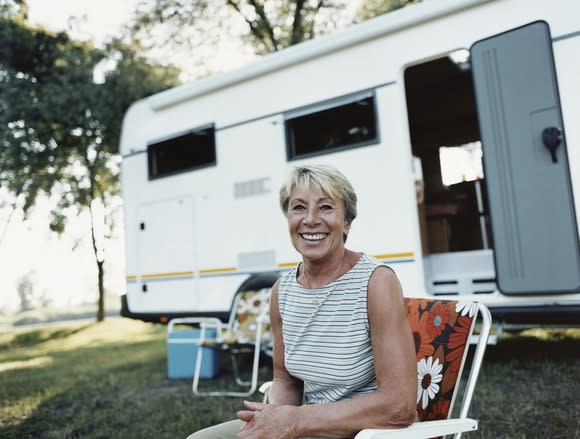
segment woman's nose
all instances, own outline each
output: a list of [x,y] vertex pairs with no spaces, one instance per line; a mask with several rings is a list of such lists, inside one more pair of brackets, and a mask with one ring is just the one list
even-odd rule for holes
[[308,225],[312,225],[317,224],[319,217],[318,218],[318,213],[316,209],[308,209],[303,221],[304,221],[304,223]]

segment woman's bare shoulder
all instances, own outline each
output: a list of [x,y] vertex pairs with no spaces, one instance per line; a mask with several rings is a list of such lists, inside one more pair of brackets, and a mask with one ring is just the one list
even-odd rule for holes
[[383,265],[376,268],[371,276],[369,280],[367,291],[367,299],[369,302],[369,308],[370,310],[375,304],[381,308],[387,305],[390,310],[393,303],[402,304],[403,302],[403,296],[401,284],[395,272],[388,267]]

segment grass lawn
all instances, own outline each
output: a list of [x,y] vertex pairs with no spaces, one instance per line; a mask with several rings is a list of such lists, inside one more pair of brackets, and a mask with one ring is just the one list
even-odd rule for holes
[[[0,335],[0,438],[183,438],[196,429],[232,418],[241,406],[241,398],[193,398],[190,380],[167,380],[166,374],[165,328],[123,319],[109,319],[101,324],[65,324],[40,330],[20,330]],[[544,330],[537,329],[504,336],[498,346],[489,346],[470,415],[480,420],[480,430],[464,437],[501,438],[580,438],[579,398],[580,392],[580,329]],[[267,379],[271,373],[268,367],[262,367],[261,380]],[[219,382],[227,384],[227,380],[222,377]]]

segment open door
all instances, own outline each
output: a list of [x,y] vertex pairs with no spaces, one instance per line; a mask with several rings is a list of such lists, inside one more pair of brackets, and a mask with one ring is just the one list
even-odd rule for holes
[[494,254],[498,287],[505,295],[538,294],[576,292],[580,290],[580,250],[564,131],[553,58],[551,38],[548,23],[540,21],[476,42],[471,49],[471,61],[483,152],[484,166],[495,249]]

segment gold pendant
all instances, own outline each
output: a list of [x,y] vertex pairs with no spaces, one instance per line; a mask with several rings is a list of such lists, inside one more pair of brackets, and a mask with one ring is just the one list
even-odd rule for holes
[[312,304],[315,305],[319,305],[320,302],[319,301],[317,298],[315,298],[312,300]]

